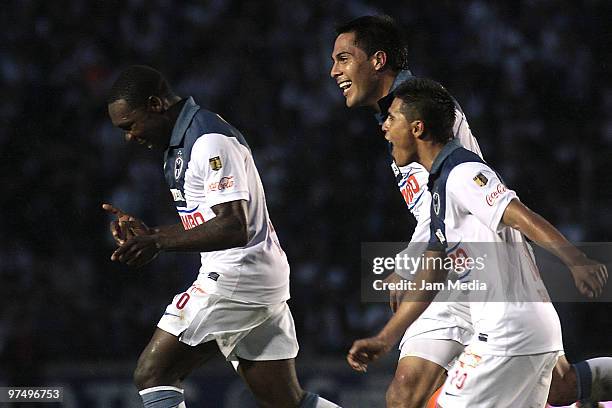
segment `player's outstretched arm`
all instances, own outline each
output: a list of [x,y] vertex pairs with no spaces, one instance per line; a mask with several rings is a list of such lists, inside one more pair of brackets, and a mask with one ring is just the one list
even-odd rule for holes
[[237,200],[216,205],[211,208],[216,216],[210,220],[192,229],[185,230],[181,224],[153,229],[151,234],[135,236],[129,239],[112,254],[111,259],[136,267],[140,267],[153,260],[162,251],[206,252],[226,249],[243,246],[248,242],[246,200]]
[[[347,356],[347,362],[355,371],[366,372],[368,363],[376,361],[388,352],[401,338],[407,329],[425,310],[431,303],[438,291],[434,290],[420,290],[423,286],[421,282],[433,283],[443,281],[449,272],[442,268],[443,262],[424,262],[424,264],[432,267],[422,269],[416,274],[415,279],[417,289],[405,291],[402,301],[392,317],[378,335],[370,338],[355,340]],[[429,250],[424,253],[424,259],[442,259],[446,257],[445,251],[433,251]]]
[[606,266],[590,259],[581,251],[572,244],[553,226],[544,218],[527,207],[518,200],[514,198],[506,208],[502,217],[502,223],[518,230],[530,239],[555,255],[569,268],[579,291],[584,295],[590,297],[596,297],[600,295],[607,281],[608,275]]

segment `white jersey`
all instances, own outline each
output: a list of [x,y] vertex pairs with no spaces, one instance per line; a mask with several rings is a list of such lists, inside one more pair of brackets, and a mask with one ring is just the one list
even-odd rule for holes
[[[500,223],[506,208],[513,199],[517,199],[515,192],[505,187],[496,173],[475,154],[459,146],[458,142],[449,142],[440,153],[432,166],[430,184],[433,204],[432,209],[430,248],[446,248],[448,259],[472,258],[471,268],[465,268],[455,278],[464,283],[475,283],[468,296],[475,343],[484,353],[505,356],[535,354],[562,350],[561,330],[559,319],[542,282],[529,246],[519,232]],[[479,283],[485,283],[486,288],[479,287]]]
[[[411,242],[427,242],[429,239],[429,223],[430,215],[431,195],[427,193],[427,185],[429,174],[425,168],[417,162],[413,162],[403,166],[398,166],[393,162],[391,166],[398,182],[398,186],[409,210],[415,217],[418,222],[412,237]],[[453,134],[455,139],[464,147],[482,157],[478,142],[472,133],[464,113],[461,109],[456,108],[455,113],[456,117],[453,127]]]
[[[429,174],[421,164],[414,162],[403,166],[398,166],[393,162],[391,166],[398,182],[398,186],[409,210],[416,218],[417,224],[411,238],[408,247],[399,254],[402,256],[419,257],[423,252],[430,237],[430,219],[431,197],[427,186]],[[455,111],[455,122],[453,126],[454,138],[464,147],[482,157],[478,142],[472,133],[464,113],[457,107]],[[413,279],[415,271],[404,271],[396,269],[396,273],[406,279]],[[467,310],[467,306],[463,308]]]
[[289,267],[286,256],[280,245],[269,217],[262,184],[249,148],[241,134],[216,114],[202,109],[189,97],[174,128],[170,146],[166,152],[165,171],[183,226],[187,229],[193,228],[215,217],[212,207],[219,204],[240,200],[246,201],[248,243],[242,247],[201,253],[200,280],[205,291],[234,299],[263,304],[276,304],[289,299]]

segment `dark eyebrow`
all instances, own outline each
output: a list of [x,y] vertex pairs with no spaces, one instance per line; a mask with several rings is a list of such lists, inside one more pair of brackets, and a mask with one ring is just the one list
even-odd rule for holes
[[[342,54],[353,55],[347,51],[344,51],[337,53],[335,56],[336,59],[340,58],[340,57],[344,55]],[[332,57],[332,61],[334,58],[335,57]]]

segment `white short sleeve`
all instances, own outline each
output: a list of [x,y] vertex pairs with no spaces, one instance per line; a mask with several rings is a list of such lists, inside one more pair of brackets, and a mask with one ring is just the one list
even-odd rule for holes
[[485,225],[495,232],[500,231],[500,224],[504,211],[511,201],[517,197],[516,193],[505,186],[495,172],[487,164],[476,162],[467,162],[456,166],[450,173],[446,184],[447,194],[451,196],[454,203],[459,207],[474,215]]
[[239,143],[236,138],[220,134],[206,134],[199,138],[192,148],[186,180],[190,179],[195,182],[185,186],[186,193],[198,201],[202,201],[209,207],[222,203],[239,200],[249,200],[249,195],[246,165],[246,158],[248,154],[248,149]]

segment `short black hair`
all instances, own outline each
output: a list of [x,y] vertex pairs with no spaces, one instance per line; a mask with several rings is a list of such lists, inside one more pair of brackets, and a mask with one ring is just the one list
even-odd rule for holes
[[453,136],[453,127],[456,116],[454,99],[446,89],[439,83],[433,80],[424,78],[411,78],[400,85],[394,92],[394,96],[403,102],[402,106],[400,110],[407,119],[421,119],[425,124],[425,134],[431,137],[432,140],[437,143],[447,143]]
[[384,51],[387,55],[387,65],[394,71],[399,71],[407,68],[408,64],[407,48],[405,44],[404,35],[403,31],[393,18],[387,15],[368,16],[370,15],[357,18],[336,27],[336,32],[337,36],[344,33],[355,33],[355,45],[364,51],[368,57],[379,51]]
[[157,96],[162,98],[174,95],[168,83],[162,74],[154,68],[143,65],[134,65],[124,69],[114,83],[107,98],[107,105],[124,98],[131,108],[137,108],[145,106],[150,96]]

